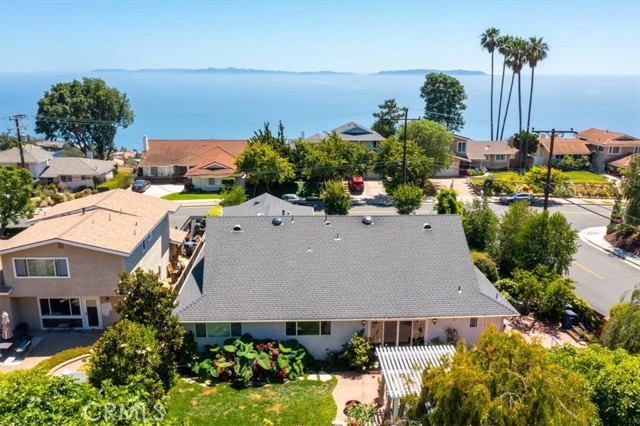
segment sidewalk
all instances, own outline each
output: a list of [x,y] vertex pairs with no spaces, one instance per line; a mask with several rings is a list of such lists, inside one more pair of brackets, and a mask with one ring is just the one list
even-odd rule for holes
[[611,253],[621,258],[631,264],[640,268],[640,257],[613,246],[604,239],[606,232],[606,227],[594,227],[590,228],[586,228],[579,232],[579,237],[581,240],[598,247],[603,250]]

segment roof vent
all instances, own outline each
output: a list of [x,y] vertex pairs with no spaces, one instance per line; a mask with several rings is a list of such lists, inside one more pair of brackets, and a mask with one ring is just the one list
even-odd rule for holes
[[274,217],[272,220],[272,224],[275,226],[280,226],[282,223],[283,222],[282,217]]
[[325,220],[324,223],[326,226],[330,226],[331,224],[331,222],[327,220]]
[[431,230],[432,228],[432,226],[428,223],[424,223],[423,226],[423,230]]
[[243,230],[242,229],[240,225],[236,225],[233,227],[233,231],[235,232],[239,232]]
[[372,216],[366,215],[368,216],[364,216],[362,220],[362,223],[366,225],[370,225],[373,224],[373,220]]

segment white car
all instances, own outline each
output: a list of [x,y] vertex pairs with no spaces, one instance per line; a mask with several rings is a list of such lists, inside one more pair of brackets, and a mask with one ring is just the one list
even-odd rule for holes
[[500,197],[500,203],[508,205],[514,202],[523,201],[527,201],[532,204],[534,197],[532,194],[524,192],[518,192]]

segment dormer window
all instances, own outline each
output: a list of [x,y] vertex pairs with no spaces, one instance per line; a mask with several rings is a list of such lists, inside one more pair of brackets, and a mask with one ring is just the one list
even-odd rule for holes
[[466,152],[466,142],[458,142],[457,145],[457,151],[458,153],[462,153]]
[[619,154],[620,150],[620,148],[618,147],[609,147],[609,154]]

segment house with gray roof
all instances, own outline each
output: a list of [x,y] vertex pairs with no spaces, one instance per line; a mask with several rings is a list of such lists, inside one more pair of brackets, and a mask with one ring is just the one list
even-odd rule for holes
[[220,215],[227,216],[312,216],[314,211],[313,207],[307,206],[295,205],[266,193],[265,193],[236,206],[224,207]]
[[49,160],[49,166],[39,175],[39,183],[44,184],[55,183],[60,186],[64,184],[67,188],[74,189],[83,186],[89,188],[93,188],[97,185],[113,177],[116,163],[112,160],[108,161],[76,157],[54,157]]
[[[385,138],[370,128],[355,122],[349,122],[334,129],[327,133],[335,132],[340,138],[346,141],[353,142],[362,143],[371,148],[377,148],[378,143]],[[317,133],[305,140],[315,142],[319,142],[327,137],[326,133]]]
[[520,315],[473,264],[458,215],[413,216],[256,216],[207,218],[207,241],[179,295],[175,312],[186,329],[192,331],[199,345],[221,343],[227,338],[249,332],[256,338],[297,339],[317,358],[324,358],[328,350],[338,350],[356,331],[361,330],[379,346],[423,345],[436,338],[446,340],[447,330],[454,330],[470,344],[476,343],[480,333],[491,324],[502,330],[504,318]]
[[[38,146],[30,144],[23,144],[23,152],[25,167],[29,169],[34,179],[38,179],[41,174],[49,165],[49,161],[53,158],[53,154]],[[0,164],[21,166],[21,157],[19,148],[15,147],[0,152]]]

